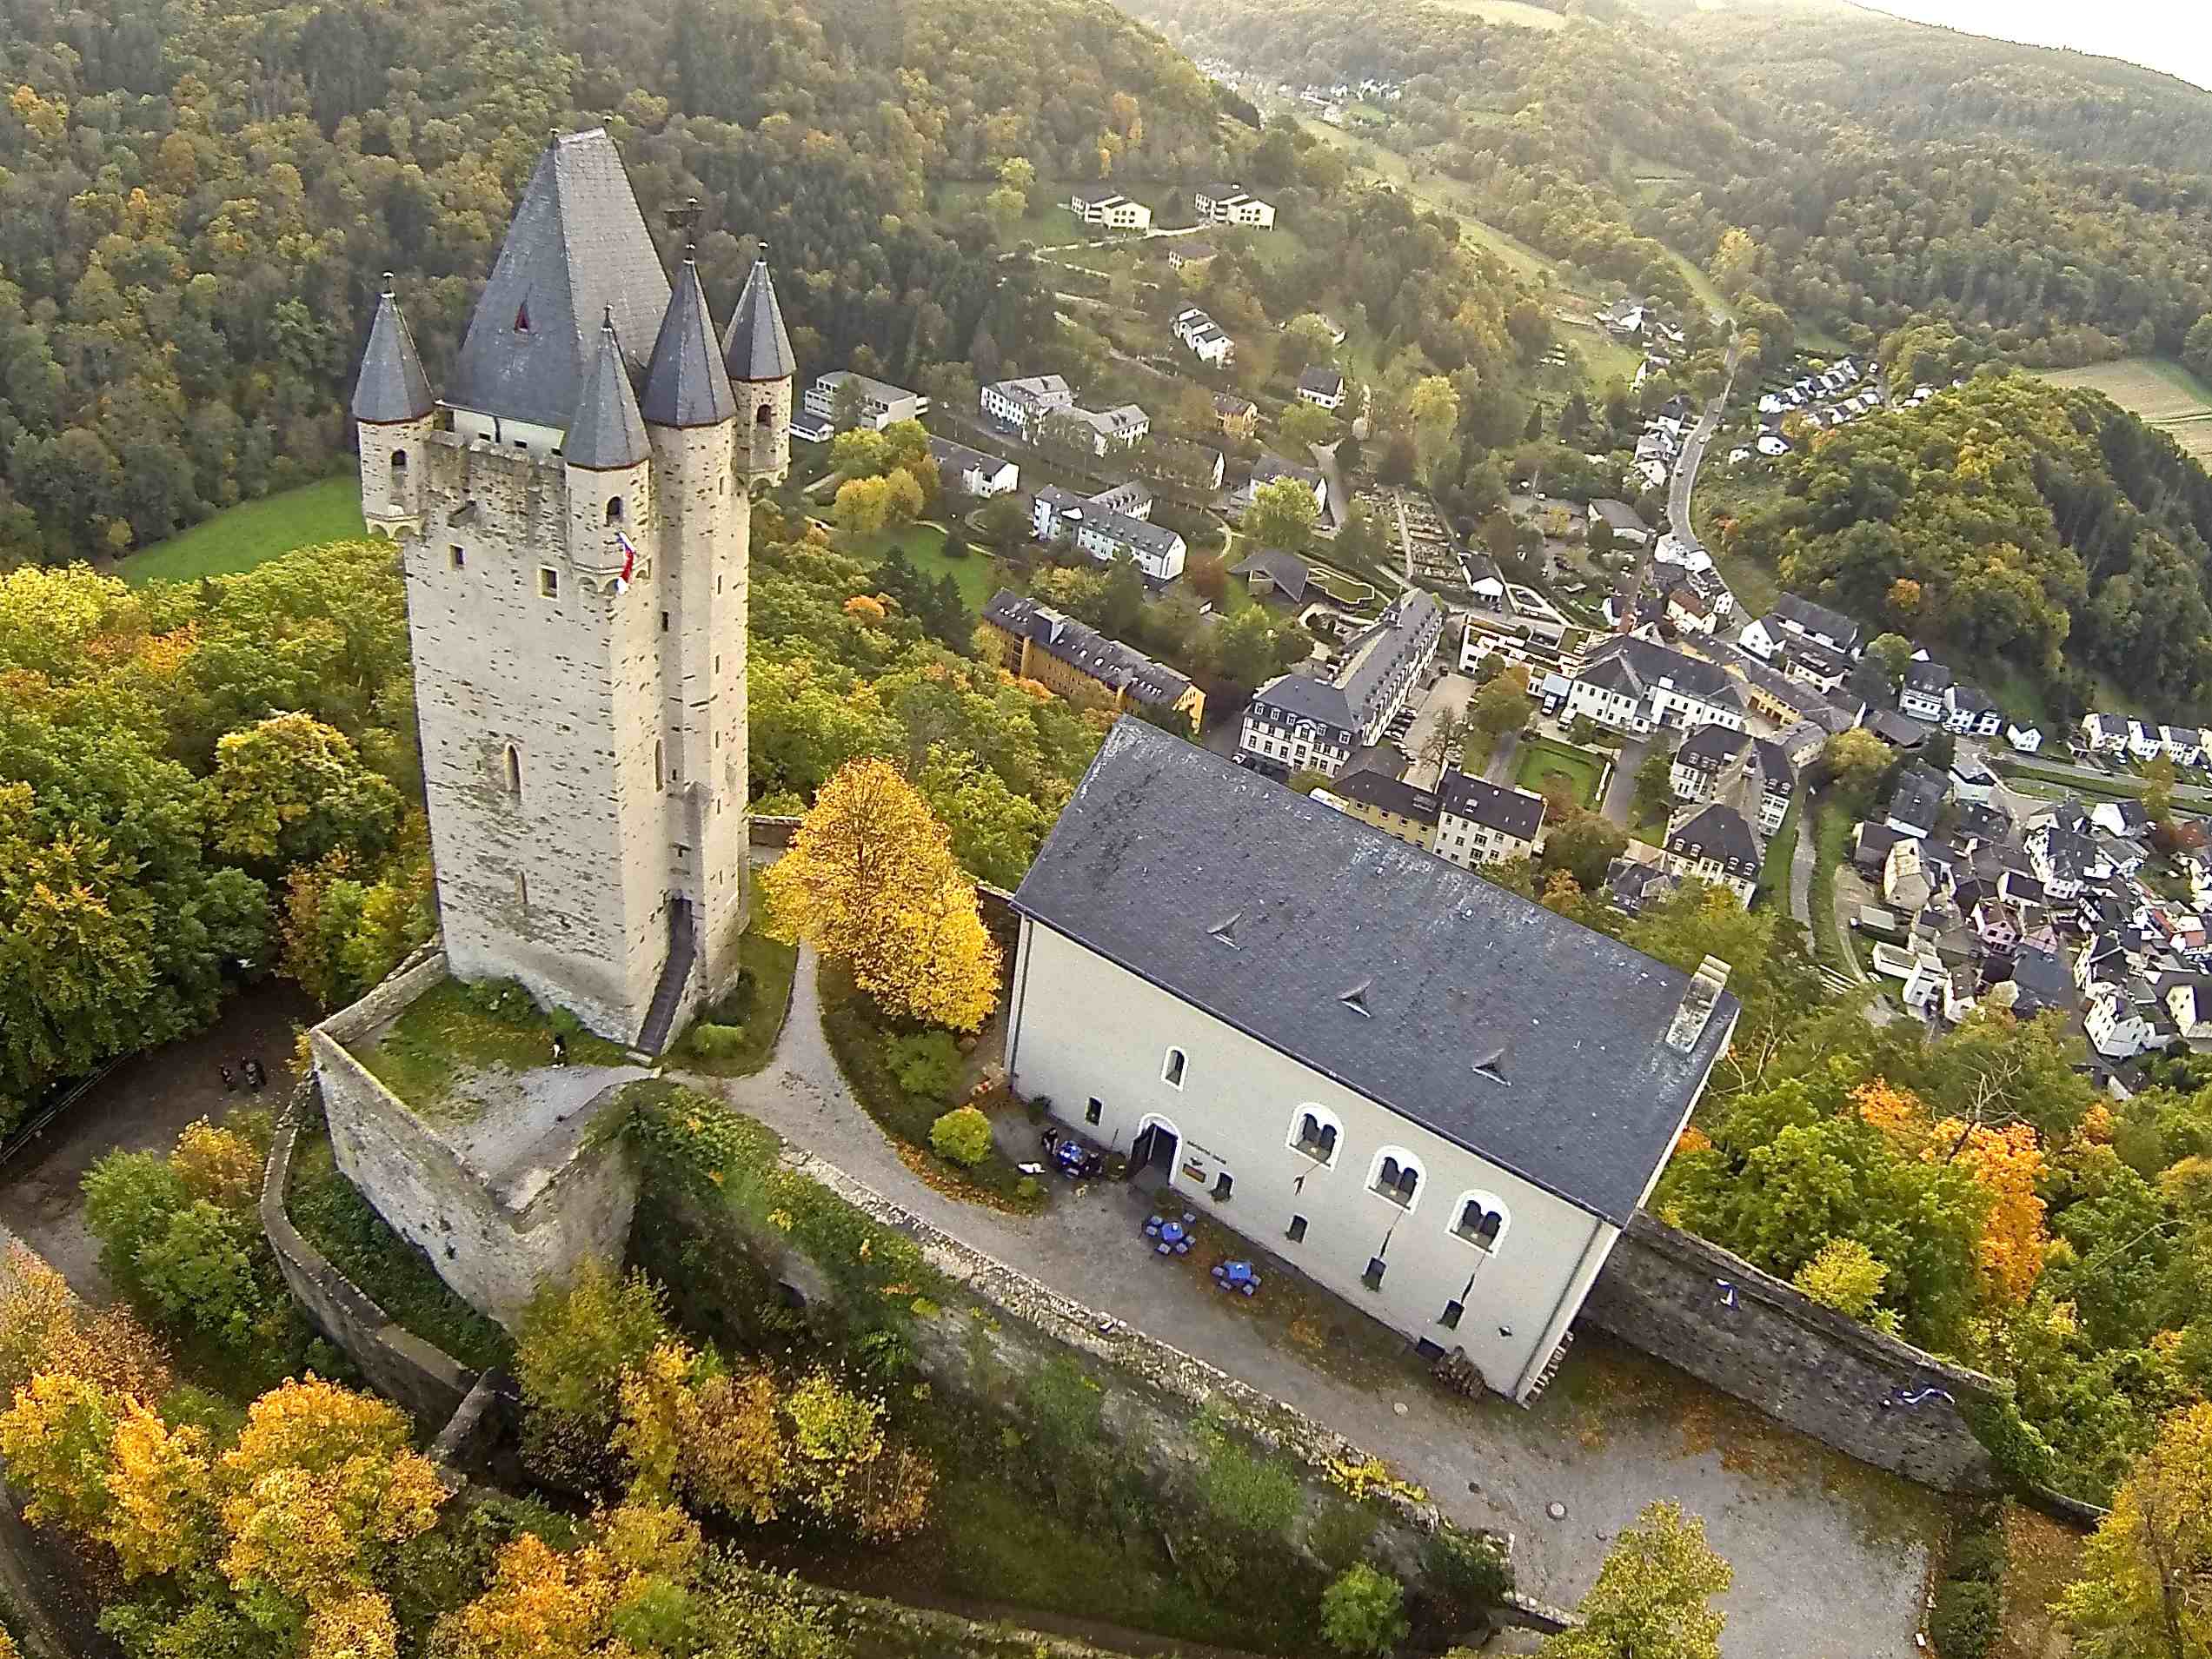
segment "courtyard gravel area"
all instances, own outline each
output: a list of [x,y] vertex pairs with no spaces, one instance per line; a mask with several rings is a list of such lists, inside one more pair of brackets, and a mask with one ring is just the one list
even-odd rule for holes
[[[1434,1386],[1397,1336],[1263,1258],[1268,1284],[1254,1302],[1221,1297],[1190,1264],[1158,1261],[1139,1236],[1150,1199],[1119,1184],[1056,1185],[1053,1204],[1039,1218],[1012,1217],[940,1195],[913,1173],[850,1095],[821,1035],[814,952],[802,955],[789,1018],[772,1065],[752,1078],[692,1080],[960,1240],[1292,1404],[1392,1462],[1459,1522],[1511,1534],[1522,1590],[1569,1606],[1591,1585],[1613,1536],[1652,1499],[1674,1498],[1705,1519],[1710,1540],[1736,1569],[1722,1649],[1732,1659],[1875,1659],[1914,1655],[1932,1545],[1944,1523],[1943,1500],[1800,1437],[1691,1377],[1593,1334],[1581,1338],[1544,1399],[1526,1410],[1494,1397],[1469,1401]],[[1033,1157],[1026,1120],[1000,1118],[1007,1151]]]

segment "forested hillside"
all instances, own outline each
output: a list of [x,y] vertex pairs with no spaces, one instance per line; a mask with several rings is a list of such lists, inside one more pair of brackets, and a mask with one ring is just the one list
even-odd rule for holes
[[1187,48],[1298,83],[1375,76],[1406,84],[1372,139],[1478,189],[1488,219],[1551,255],[1637,289],[1683,297],[1659,243],[1712,270],[1743,315],[1771,338],[1834,334],[1863,348],[1917,314],[1946,319],[2032,365],[2076,364],[2131,352],[2177,355],[2188,331],[2212,306],[2212,97],[2167,78],[2064,54],[2001,45],[1867,14],[1745,13],[1666,26],[1626,16],[1544,32],[1503,25],[1437,5],[1302,0],[1286,7],[1244,0],[1136,0],[1133,9]]
[[1774,565],[1785,585],[1863,618],[1874,632],[1894,631],[1950,651],[1963,674],[1980,674],[1998,656],[2043,684],[2061,714],[2089,707],[2092,674],[2102,671],[2137,697],[2184,718],[2212,717],[2212,610],[2205,595],[2212,530],[2212,481],[2172,442],[2094,391],[2056,387],[2029,376],[1982,376],[1916,408],[1898,408],[1821,435],[1780,463],[1781,499],[1723,527],[1723,547]]
[[772,242],[801,367],[840,362],[865,341],[887,373],[967,355],[980,325],[1003,350],[1022,350],[1049,318],[1026,277],[990,266],[988,225],[933,224],[923,209],[930,177],[980,176],[1017,156],[1046,176],[1197,176],[1216,167],[1217,96],[1188,64],[1099,0],[960,0],[921,9],[859,0],[650,0],[614,10],[548,0],[403,0],[300,8],[245,1],[100,0],[63,10],[42,0],[0,0],[0,564],[142,546],[222,505],[325,468],[346,447],[342,408],[381,270],[396,269],[434,375],[455,346],[520,185],[549,129],[607,122],[624,150],[648,211],[695,193],[705,203],[701,262],[714,302],[727,309],[759,236]]

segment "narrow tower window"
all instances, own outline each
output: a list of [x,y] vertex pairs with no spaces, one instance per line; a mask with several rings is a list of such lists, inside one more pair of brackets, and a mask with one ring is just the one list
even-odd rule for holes
[[505,786],[511,799],[520,801],[522,788],[521,760],[518,747],[510,743],[504,750],[504,766]]
[[394,451],[390,462],[390,469],[393,481],[395,485],[405,482],[409,464],[408,453],[403,448]]
[[1163,1081],[1179,1090],[1183,1085],[1186,1063],[1184,1052],[1178,1048],[1171,1048],[1166,1051],[1163,1069]]
[[538,573],[538,585],[541,597],[557,598],[559,594],[559,572],[549,567],[541,567]]
[[654,776],[656,793],[664,792],[666,780],[665,762],[665,748],[663,741],[656,740],[654,753]]
[[609,497],[605,510],[606,523],[619,524],[624,521],[625,508],[623,498],[619,495]]
[[755,424],[763,427],[771,426],[774,419],[774,409],[771,403],[763,402],[759,408],[755,418]]

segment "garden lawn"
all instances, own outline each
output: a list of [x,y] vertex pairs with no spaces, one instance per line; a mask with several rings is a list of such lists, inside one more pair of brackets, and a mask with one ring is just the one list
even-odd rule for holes
[[1777,831],[1767,847],[1754,894],[1754,901],[1763,907],[1780,906],[1786,913],[1790,900],[1792,869],[1801,829],[1800,816],[1803,793],[1793,795]]
[[945,555],[946,530],[940,525],[922,521],[851,539],[850,547],[856,557],[880,561],[895,549],[902,551],[910,565],[933,584],[947,571],[952,574],[967,608],[980,615],[1000,585],[989,554],[972,547],[964,558],[949,558]]
[[1852,821],[1851,816],[1833,796],[1823,795],[1815,803],[1816,859],[1809,886],[1810,919],[1818,959],[1849,977],[1851,966],[1848,946],[1838,932],[1835,912],[1835,873],[1843,859]]
[[119,574],[134,586],[157,581],[185,581],[245,571],[298,547],[365,535],[357,477],[350,472],[236,506],[120,561]]
[[1516,760],[1515,782],[1520,786],[1543,794],[1545,779],[1554,774],[1565,775],[1581,804],[1594,810],[1598,804],[1598,793],[1605,762],[1589,752],[1544,736],[1522,741]]
[[[474,1115],[475,1103],[455,1098],[455,1087],[469,1074],[496,1066],[517,1074],[551,1064],[556,1020],[537,1006],[528,992],[514,981],[488,981],[468,985],[449,979],[438,983],[412,1003],[372,1041],[351,1051],[368,1070],[415,1111],[430,1118]],[[569,1058],[579,1065],[627,1065],[626,1050],[592,1033],[564,1011],[556,1025],[566,1032]]]

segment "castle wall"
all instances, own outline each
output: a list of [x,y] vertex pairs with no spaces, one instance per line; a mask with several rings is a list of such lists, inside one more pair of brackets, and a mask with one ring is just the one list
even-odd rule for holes
[[1996,1386],[1988,1377],[1953,1365],[1824,1307],[1724,1250],[1640,1213],[1621,1236],[1583,1306],[1581,1317],[1847,1455],[1940,1490],[1983,1494],[1997,1485],[1994,1464],[1961,1410],[1989,1400]]
[[348,1048],[394,1017],[447,975],[447,958],[442,952],[393,976],[367,997],[314,1029],[310,1045],[339,1168],[396,1231],[422,1250],[448,1284],[471,1304],[510,1327],[541,1283],[565,1281],[587,1259],[618,1259],[624,1247],[637,1194],[637,1173],[625,1142],[615,1131],[611,1086],[571,1118],[513,1156],[496,1177],[469,1167],[434,1127],[369,1072]]

